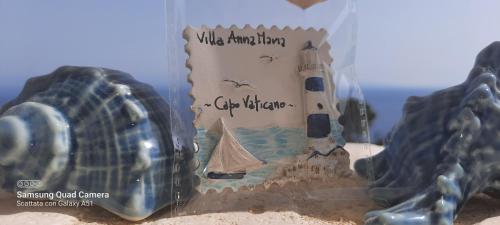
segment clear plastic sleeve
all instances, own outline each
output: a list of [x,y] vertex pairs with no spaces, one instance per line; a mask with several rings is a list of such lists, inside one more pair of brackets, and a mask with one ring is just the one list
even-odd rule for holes
[[[168,1],[167,6],[168,65],[170,79],[174,79],[172,107],[181,109],[185,113],[186,107],[173,100],[192,95],[191,118],[185,124],[193,123],[194,141],[196,152],[193,159],[196,170],[194,192],[189,201],[178,205],[175,211],[183,215],[227,211],[289,210],[310,210],[298,199],[320,205],[330,200],[336,210],[352,201],[366,197],[361,179],[353,175],[351,157],[370,156],[368,121],[363,95],[355,76],[356,30],[356,1],[323,1],[304,9],[288,1],[271,2],[267,1]],[[283,81],[275,87],[276,96],[280,95],[280,88],[286,87],[296,90],[301,107],[285,101],[275,101],[277,107],[296,107],[302,116],[257,113],[249,109],[244,95],[237,107],[224,109],[223,98],[227,102],[226,93],[240,93],[236,91],[225,91],[226,86],[234,85],[234,89],[244,86],[255,89],[268,87],[265,83],[277,82],[271,78],[245,78],[245,70],[254,70],[246,55],[259,56],[260,63],[270,64],[288,60],[294,62],[282,65],[293,65],[290,81]],[[266,51],[257,46],[265,42],[265,31],[269,35],[285,35],[288,47],[294,51]],[[264,117],[274,122],[269,125],[259,125],[258,117]],[[237,71],[241,73],[216,75],[227,71]],[[230,46],[240,38],[238,47]],[[286,127],[294,121],[299,125]],[[264,53],[255,55],[254,51],[261,51]],[[294,99],[293,94],[284,99]],[[212,108],[217,107],[222,113]]]

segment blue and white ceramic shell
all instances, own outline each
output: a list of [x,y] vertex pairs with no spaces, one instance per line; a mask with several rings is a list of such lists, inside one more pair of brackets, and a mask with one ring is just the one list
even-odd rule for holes
[[[182,127],[179,120],[166,102],[149,85],[139,82],[126,73],[109,69],[86,67],[71,67],[65,66],[58,69],[51,74],[30,79],[19,96],[1,108],[0,113],[0,181],[3,189],[12,192],[62,192],[109,193],[109,198],[97,198],[91,199],[96,204],[128,220],[141,220],[161,208],[185,200],[191,196],[193,189],[193,139],[182,132],[173,133],[171,126]],[[27,189],[17,182],[26,180],[38,180],[37,188]]]
[[500,194],[500,42],[495,42],[483,50],[477,57],[475,65],[466,81],[462,84],[439,91],[424,97],[410,97],[404,107],[403,117],[387,138],[385,150],[371,158],[363,159],[356,162],[355,167],[359,174],[372,180],[369,193],[373,199],[392,208],[367,213],[365,220],[368,225],[421,225],[428,224],[451,225],[466,201],[475,194],[483,192],[498,197]]

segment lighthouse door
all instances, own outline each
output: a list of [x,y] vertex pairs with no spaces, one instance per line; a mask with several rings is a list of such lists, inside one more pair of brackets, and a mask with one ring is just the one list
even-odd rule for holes
[[328,114],[309,114],[307,118],[307,136],[310,138],[325,138],[329,136],[331,130],[330,123],[330,119]]

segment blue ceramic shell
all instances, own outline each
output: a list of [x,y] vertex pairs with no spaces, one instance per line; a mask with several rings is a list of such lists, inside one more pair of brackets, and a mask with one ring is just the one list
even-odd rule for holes
[[500,89],[500,42],[495,42],[483,50],[477,57],[475,65],[466,81],[462,84],[439,91],[424,97],[410,97],[404,107],[403,117],[387,138],[385,150],[371,158],[363,159],[356,162],[355,167],[357,172],[364,177],[372,179],[369,190],[370,195],[374,200],[392,207],[385,210],[370,212],[365,217],[366,224],[417,225],[430,224],[451,225],[462,207],[470,197],[477,193],[485,192],[494,196],[500,196]]
[[[185,200],[191,196],[193,188],[193,138],[181,132],[172,133],[171,126],[182,127],[178,118],[168,105],[149,85],[139,82],[126,73],[108,69],[85,67],[61,67],[51,74],[30,79],[19,96],[1,108],[0,113],[0,181],[3,189],[12,192],[57,192],[70,193],[74,191],[88,193],[109,193],[109,198],[91,198],[94,203],[124,218],[131,220],[141,220],[161,208]],[[37,188],[27,188],[19,183],[25,180],[38,180]]]

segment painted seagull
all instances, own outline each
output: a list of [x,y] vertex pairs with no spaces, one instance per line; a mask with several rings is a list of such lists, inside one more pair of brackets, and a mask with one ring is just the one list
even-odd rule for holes
[[233,83],[235,88],[238,88],[246,86],[251,88],[253,89],[255,88],[251,85],[247,83],[244,83],[240,82],[242,83],[232,80],[226,79],[222,81],[226,82]]
[[269,63],[274,62],[272,61],[278,59],[278,57],[276,57],[266,55],[262,55],[264,56],[259,57],[260,59],[267,63]]

